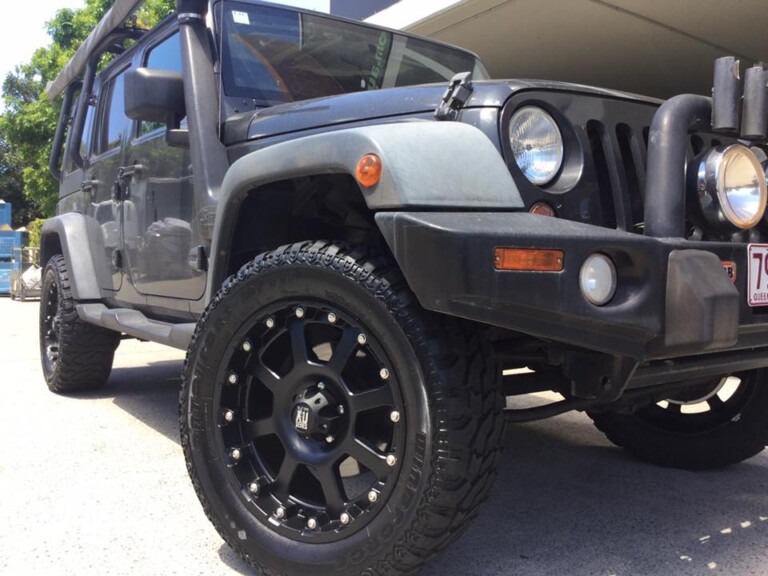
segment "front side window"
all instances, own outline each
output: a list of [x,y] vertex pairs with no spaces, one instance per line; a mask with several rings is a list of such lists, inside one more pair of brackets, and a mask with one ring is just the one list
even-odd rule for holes
[[95,152],[99,154],[117,148],[121,146],[131,126],[131,120],[125,116],[124,87],[124,78],[125,70],[108,82],[102,89],[102,94],[107,97],[102,103],[102,113],[99,132],[99,136]]
[[473,55],[464,51],[424,40],[420,40],[354,23],[284,9],[233,2],[226,2],[223,11],[223,51],[224,87],[227,95],[254,99],[261,106],[367,90],[446,81],[458,72],[475,71],[475,79],[486,78],[484,70]]

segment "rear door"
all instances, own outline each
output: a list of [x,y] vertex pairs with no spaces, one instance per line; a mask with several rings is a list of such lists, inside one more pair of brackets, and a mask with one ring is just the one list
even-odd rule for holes
[[122,283],[124,256],[122,249],[121,226],[123,215],[123,208],[120,195],[116,193],[115,183],[118,178],[118,172],[123,163],[126,143],[129,137],[133,122],[125,116],[124,97],[124,77],[128,67],[120,68],[115,68],[100,78],[96,88],[96,119],[90,156],[84,176],[84,183],[90,198],[89,213],[97,222],[101,229],[105,267],[112,272],[107,278],[101,280],[103,288],[116,291],[120,290]]

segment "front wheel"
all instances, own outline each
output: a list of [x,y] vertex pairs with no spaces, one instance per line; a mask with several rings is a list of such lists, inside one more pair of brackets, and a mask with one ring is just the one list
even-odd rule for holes
[[611,412],[589,413],[595,424],[611,441],[639,458],[662,466],[695,470],[721,467],[742,461],[761,452],[768,443],[768,370],[759,369],[694,383],[684,391],[666,400],[641,408],[630,414]]
[[200,322],[188,354],[181,400],[181,436],[190,475],[206,513],[221,535],[246,561],[267,574],[304,575],[397,574],[411,572],[460,534],[489,492],[499,455],[503,423],[499,376],[487,345],[453,321],[422,312],[394,266],[388,260],[369,256],[367,251],[320,242],[297,244],[258,257],[222,286]]

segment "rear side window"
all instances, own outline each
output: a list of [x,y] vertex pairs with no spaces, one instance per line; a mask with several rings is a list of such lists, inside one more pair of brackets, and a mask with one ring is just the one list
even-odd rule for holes
[[[147,56],[145,64],[146,68],[182,72],[181,56],[179,34],[176,32],[151,49]],[[165,124],[158,122],[150,122],[142,121],[139,128],[139,136],[144,135],[160,128],[164,128]]]
[[103,87],[102,94],[106,95],[106,100],[102,100],[101,119],[95,153],[100,154],[121,146],[130,129],[132,121],[125,116],[124,87],[124,78],[125,70],[109,81],[107,85]]

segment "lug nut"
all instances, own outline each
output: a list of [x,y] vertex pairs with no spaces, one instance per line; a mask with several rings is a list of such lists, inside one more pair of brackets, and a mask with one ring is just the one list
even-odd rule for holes
[[314,518],[309,518],[307,522],[307,528],[310,530],[315,530],[317,527],[317,520]]
[[386,380],[389,378],[390,374],[389,370],[386,368],[382,368],[379,373],[380,377],[382,380]]
[[249,492],[255,495],[259,493],[260,488],[258,482],[253,481],[249,484],[248,488]]
[[333,443],[335,439],[332,435],[327,435],[329,436],[326,436],[325,440],[328,444],[332,444]]
[[246,352],[250,352],[252,348],[252,345],[250,341],[249,340],[245,340],[242,344],[242,350]]
[[295,314],[297,318],[303,318],[305,314],[305,312],[303,308],[299,307],[295,309]]
[[390,454],[386,456],[386,463],[391,467],[395,466],[397,459],[395,455],[391,454]]
[[271,317],[265,321],[265,324],[268,329],[270,329],[274,327],[275,323],[274,319]]
[[236,448],[232,450],[230,454],[232,459],[236,461],[238,461],[241,457],[241,453],[239,449]]
[[224,414],[224,420],[227,422],[232,422],[234,419],[234,414],[231,410],[227,410]]
[[326,388],[326,384],[323,382],[319,382],[317,385],[318,390],[323,390]]
[[357,338],[357,342],[361,345],[365,345],[367,341],[367,338],[365,334],[361,333],[360,333]]
[[343,405],[339,405],[337,409],[339,415],[346,413]]
[[378,499],[378,494],[377,492],[372,490],[368,494],[368,499],[371,503],[375,503]]
[[397,411],[392,411],[390,415],[390,417],[391,421],[395,423],[399,421],[400,419],[400,413]]
[[277,508],[275,512],[275,516],[280,519],[284,518],[286,513],[286,511],[284,507],[281,506]]
[[342,513],[340,517],[340,522],[342,525],[346,525],[350,522],[350,518],[349,514],[345,513]]
[[331,312],[329,314],[328,312],[327,318],[328,322],[333,324],[334,323],[337,321],[337,317],[335,313]]
[[230,372],[227,378],[228,383],[233,385],[238,383],[238,377],[236,373],[232,372]]

